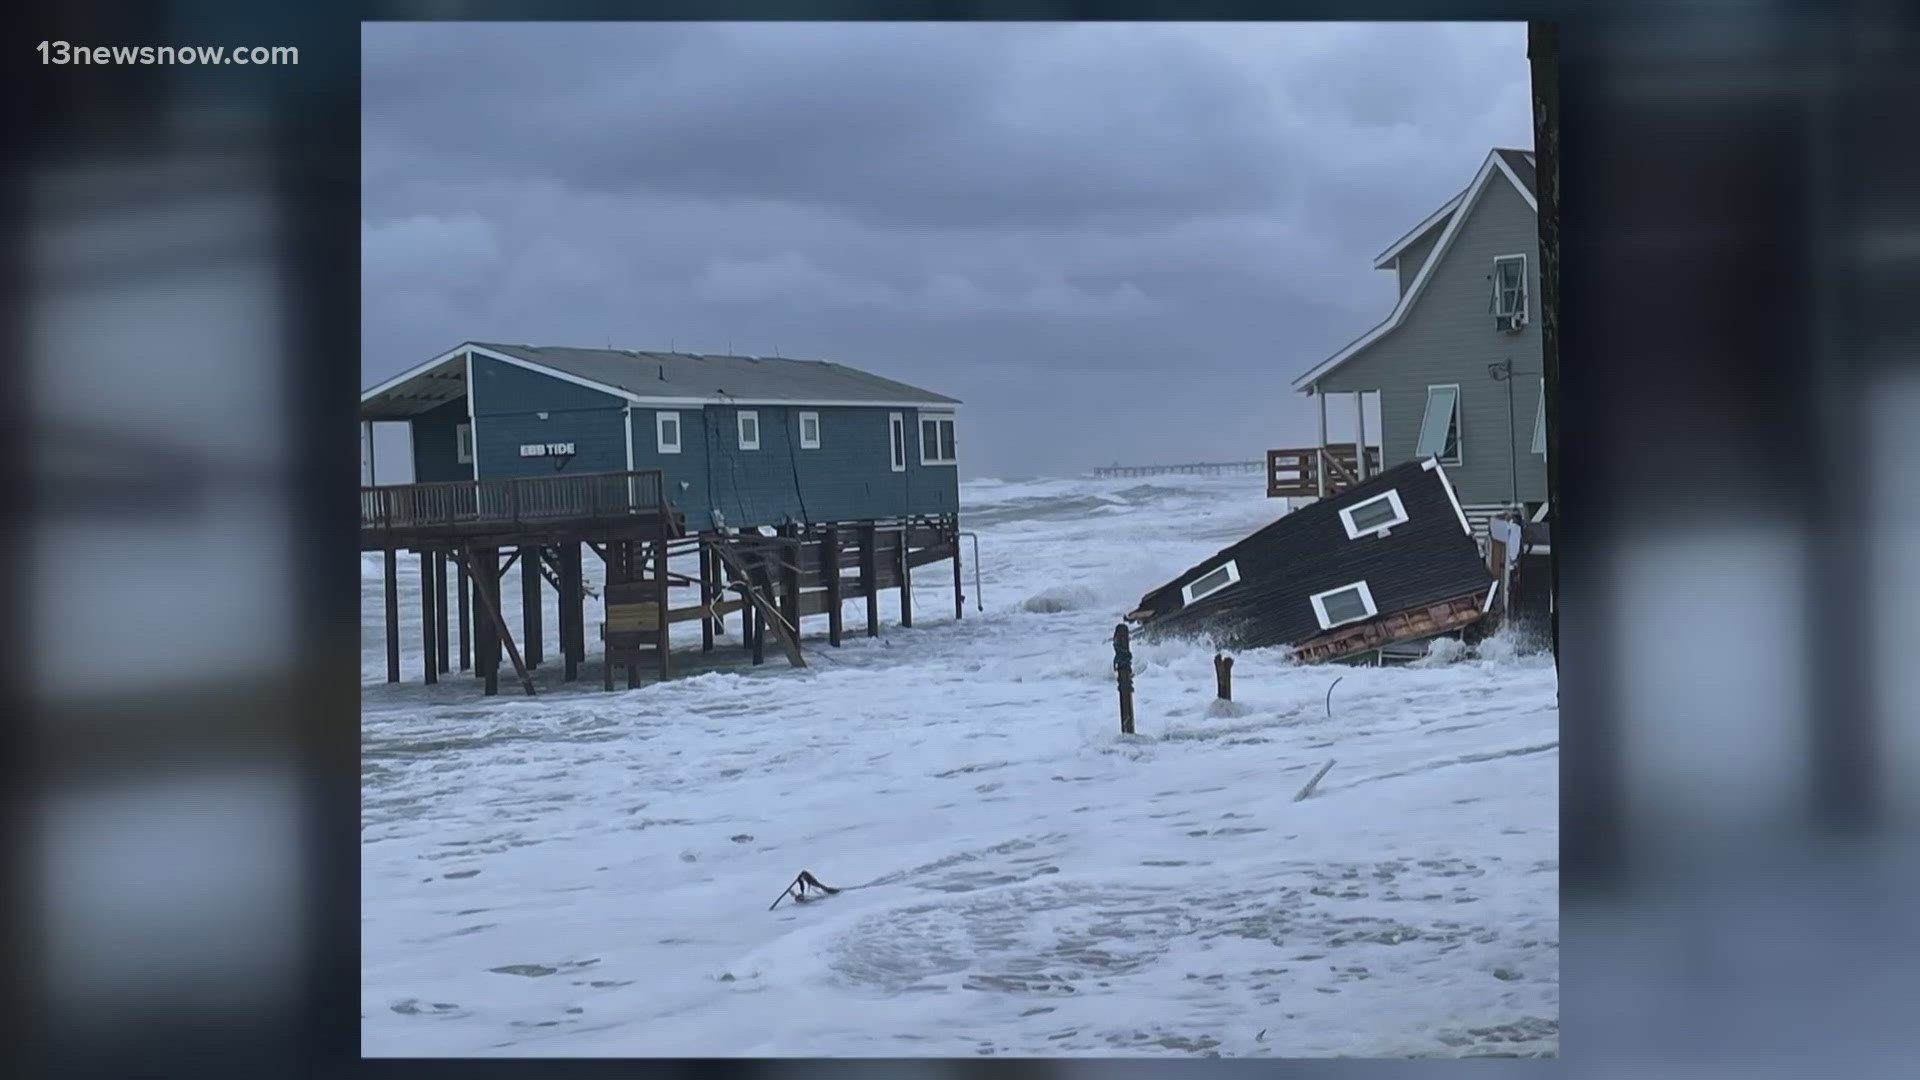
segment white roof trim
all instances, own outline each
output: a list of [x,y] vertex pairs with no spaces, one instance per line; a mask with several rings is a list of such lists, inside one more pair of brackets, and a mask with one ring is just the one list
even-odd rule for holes
[[1376,257],[1374,264],[1375,269],[1389,269],[1403,250],[1424,234],[1445,216],[1457,208],[1466,194],[1464,190],[1451,198],[1439,209],[1403,236],[1385,251]]
[[1295,379],[1291,384],[1295,389],[1308,388],[1366,347],[1402,323],[1421,294],[1435,267],[1440,264],[1488,180],[1496,171],[1507,179],[1537,213],[1537,202],[1503,161],[1497,151],[1490,151],[1480,170],[1462,195],[1458,212],[1454,214],[1416,277],[1385,320],[1326,360]]
[[436,367],[454,359],[467,350],[468,346],[464,344],[388,379],[363,392],[360,401],[364,403],[391,390],[408,381],[424,374]]
[[623,389],[574,375],[549,366],[526,360],[469,343],[466,347],[473,353],[539,373],[631,402],[638,402],[644,400],[636,395]]
[[1444,468],[1436,458],[1429,458],[1422,462],[1423,469],[1430,470],[1437,473],[1455,511],[1464,533],[1471,537],[1472,531],[1456,492],[1446,476]]

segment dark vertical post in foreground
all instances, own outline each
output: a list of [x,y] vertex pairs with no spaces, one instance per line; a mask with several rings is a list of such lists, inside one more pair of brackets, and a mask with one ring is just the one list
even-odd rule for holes
[[486,616],[489,604],[488,595],[498,575],[497,549],[467,548],[464,560],[473,595],[473,663],[475,674],[484,681],[484,694],[495,695],[498,691],[498,668],[499,646],[496,624]]
[[865,593],[867,637],[879,637],[878,583],[877,579],[878,557],[877,548],[878,538],[876,525],[869,523],[862,527],[860,560],[862,585]]
[[385,627],[385,639],[387,659],[387,682],[400,682],[399,626],[397,576],[397,549],[389,548],[384,551]]
[[521,546],[520,553],[522,592],[524,657],[527,668],[537,668],[543,660],[544,644],[543,607],[541,565],[541,548],[537,546]]
[[658,678],[664,682],[671,675],[669,589],[669,541],[663,537],[654,542],[655,558],[655,595],[657,606],[657,637],[658,645],[657,668]]
[[806,545],[797,527],[789,526],[781,531],[791,542],[780,547],[782,554],[780,573],[781,583],[779,604],[781,612],[794,636],[798,641],[801,618],[801,587],[800,562]]
[[900,600],[901,622],[903,627],[912,628],[912,617],[911,568],[910,560],[912,528],[909,524],[902,526],[898,533],[898,561],[900,580]]
[[825,578],[829,624],[829,644],[834,647],[840,647],[842,643],[843,620],[842,603],[841,550],[838,529],[830,524],[825,530],[820,552],[820,562]]
[[447,582],[447,557],[444,551],[435,551],[433,555],[435,604],[437,617],[436,622],[436,639],[437,669],[441,674],[450,672],[449,604]]
[[470,608],[471,590],[470,577],[465,559],[456,556],[456,581],[457,627],[460,670],[465,671],[473,668],[473,652],[470,637]]
[[437,683],[439,669],[436,642],[436,615],[434,581],[434,565],[437,558],[432,551],[422,550],[420,554],[421,584],[422,643],[422,658],[425,684],[432,685]]
[[956,620],[962,619],[964,614],[964,598],[962,576],[961,540],[957,515],[951,521],[951,541],[953,548],[952,558],[955,613]]
[[1219,700],[1230,701],[1232,697],[1231,686],[1231,674],[1233,663],[1233,658],[1222,653],[1217,653],[1214,659],[1214,664],[1216,672],[1217,696]]
[[569,682],[577,680],[579,663],[584,657],[584,615],[582,593],[582,559],[579,542],[570,540],[559,547],[558,570],[560,584],[560,641],[564,664],[564,679]]
[[[763,605],[753,602],[750,594],[747,607],[750,612],[752,663],[757,666],[764,662],[764,644],[767,629]],[[752,567],[746,581],[747,587],[765,598],[771,598],[771,581],[762,564]]]
[[1125,623],[1116,626],[1113,639],[1115,655],[1114,664],[1117,677],[1119,700],[1121,733],[1134,734],[1133,689],[1133,677],[1130,647],[1130,632]]
[[700,603],[703,613],[700,619],[702,630],[702,652],[712,652],[715,644],[715,617],[711,611],[719,596],[713,584],[716,576],[715,560],[707,544],[703,539],[699,547]]

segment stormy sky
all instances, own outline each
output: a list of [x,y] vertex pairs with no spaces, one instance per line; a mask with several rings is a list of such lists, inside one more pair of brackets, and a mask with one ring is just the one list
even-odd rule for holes
[[[1380,320],[1394,299],[1394,274],[1371,269],[1373,257],[1467,183],[1490,147],[1533,145],[1523,24],[414,24],[368,24],[363,35],[363,386],[468,340],[828,358],[959,398],[962,475],[1015,477],[1074,473],[1098,464],[1250,459],[1314,440],[1314,407],[1287,383]],[[381,480],[402,478],[405,434],[381,434]],[[1335,410],[1334,435],[1352,430],[1349,408]]]

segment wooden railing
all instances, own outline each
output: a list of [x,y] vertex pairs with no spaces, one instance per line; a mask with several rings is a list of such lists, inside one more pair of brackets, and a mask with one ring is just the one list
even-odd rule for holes
[[664,506],[662,476],[658,470],[424,483],[361,488],[361,531],[403,532],[428,531],[472,532],[496,527],[504,531],[528,525],[566,521],[595,521],[661,512]]
[[[1267,456],[1268,497],[1313,497],[1321,494],[1320,485],[1323,473],[1326,481],[1326,494],[1331,494],[1358,482],[1358,462],[1355,444],[1347,443],[1328,446],[1269,450]],[[1381,471],[1379,447],[1368,446],[1366,450],[1369,477]]]

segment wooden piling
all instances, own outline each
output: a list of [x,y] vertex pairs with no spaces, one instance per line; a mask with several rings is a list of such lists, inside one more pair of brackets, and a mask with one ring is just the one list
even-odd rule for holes
[[790,526],[782,531],[790,542],[781,546],[780,585],[779,608],[787,624],[797,640],[801,618],[800,601],[801,584],[799,562],[805,547],[797,528]]
[[439,673],[450,673],[449,628],[449,606],[447,582],[447,558],[445,552],[436,550],[433,554],[435,607],[437,616],[436,639],[437,669]]
[[497,579],[498,549],[470,549],[465,550],[463,561],[473,596],[472,607],[473,660],[475,675],[483,681],[485,694],[490,696],[498,693],[498,670],[499,646],[497,625],[486,616],[491,581]]
[[[761,605],[752,603],[750,596],[746,611],[751,611],[751,663],[756,666],[764,663],[765,655],[766,619]],[[752,589],[757,589],[764,598],[772,591],[769,576],[762,570],[756,567],[747,579],[747,586]]]
[[[706,542],[701,541],[699,549],[700,605],[706,612],[711,612],[718,598],[714,584],[716,574],[715,561]],[[715,644],[715,617],[709,614],[700,619],[702,631],[702,651],[707,654],[713,651]]]
[[473,667],[473,652],[470,637],[470,595],[471,589],[466,561],[456,556],[456,582],[457,626],[460,670],[467,671]]
[[1214,659],[1217,687],[1217,696],[1219,700],[1231,701],[1232,697],[1231,686],[1231,671],[1234,662],[1233,658],[1222,653],[1217,653]]
[[394,683],[400,682],[400,655],[397,570],[397,551],[391,547],[384,551],[385,631],[385,638],[387,665],[387,682]]
[[962,561],[960,547],[960,538],[957,516],[952,520],[951,541],[953,548],[953,588],[956,620],[961,620],[964,615],[964,598],[962,579]]
[[499,548],[481,549],[479,567],[472,572],[481,586],[478,596],[480,605],[487,618],[484,623],[491,628],[487,680],[487,694],[496,693],[499,655],[503,647],[527,696],[535,696],[535,689],[521,653],[511,636],[500,602],[500,583],[504,575],[499,569]]
[[1116,626],[1113,639],[1115,656],[1114,663],[1117,679],[1120,715],[1120,727],[1122,734],[1134,734],[1133,678],[1129,628],[1124,622]]
[[422,632],[422,659],[425,685],[437,684],[439,669],[437,650],[434,575],[435,554],[423,549],[420,553]]
[[867,637],[879,637],[879,612],[877,575],[878,559],[878,535],[876,526],[870,523],[862,526],[860,561],[862,586],[865,594]]
[[526,666],[530,669],[537,668],[543,660],[544,644],[543,607],[541,563],[541,549],[537,546],[522,546],[520,550],[524,654]]
[[911,628],[913,624],[912,616],[911,567],[910,551],[911,547],[911,526],[903,525],[898,532],[898,555],[901,626]]
[[662,682],[671,677],[671,664],[669,602],[669,541],[663,537],[654,542],[658,643],[657,667],[658,677]]
[[829,644],[836,648],[841,646],[843,626],[841,560],[839,534],[835,526],[827,526],[819,552],[826,583],[829,624]]
[[564,660],[564,679],[569,682],[577,680],[579,664],[584,660],[584,607],[582,573],[582,554],[578,541],[568,541],[559,547],[560,613],[561,648]]

